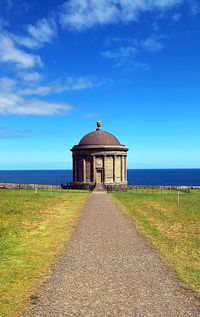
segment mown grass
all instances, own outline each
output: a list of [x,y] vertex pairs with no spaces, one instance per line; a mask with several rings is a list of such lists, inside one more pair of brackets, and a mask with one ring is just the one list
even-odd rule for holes
[[169,265],[176,271],[178,276],[183,280],[186,287],[196,291],[199,296],[200,294],[200,191],[193,191],[190,193],[180,193],[180,207],[177,203],[177,192],[173,191],[163,191],[162,193],[155,190],[143,190],[130,190],[125,193],[113,193],[112,195],[117,202],[127,214],[134,222],[139,231],[143,233],[160,252],[162,256],[166,259]]
[[0,203],[1,225],[0,231],[1,237],[1,252],[0,275],[0,297],[2,302],[0,310],[0,316],[5,317],[14,317],[21,313],[29,300],[35,301],[37,297],[36,288],[45,278],[50,272],[52,265],[62,253],[65,245],[73,231],[81,213],[81,209],[88,196],[88,192],[74,191],[53,192],[52,197],[48,191],[43,190],[39,190],[36,196],[32,190],[0,190]]

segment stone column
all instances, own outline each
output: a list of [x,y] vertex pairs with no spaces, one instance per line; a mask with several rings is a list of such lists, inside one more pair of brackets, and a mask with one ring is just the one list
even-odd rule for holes
[[124,156],[124,169],[125,181],[127,181],[127,173],[126,160],[127,156]]
[[106,155],[103,155],[103,183],[107,182],[106,181],[107,176],[106,173]]
[[76,156],[75,161],[75,180],[76,182],[79,181],[79,158],[80,157]]
[[96,172],[95,159],[95,155],[93,155],[92,158],[93,158],[92,162],[93,172],[93,181],[95,184],[96,179],[95,175],[96,177]]
[[113,182],[117,181],[116,180],[116,155],[114,155],[113,158]]
[[84,157],[83,160],[83,182],[86,183],[86,161]]
[[73,182],[77,181],[76,180],[75,176],[76,174],[76,170],[75,172],[76,166],[76,160],[74,155],[73,158]]
[[124,161],[124,158],[122,154],[121,159],[121,172],[120,170],[121,174],[121,182],[125,181],[124,180],[124,163],[123,165]]
[[126,169],[126,155],[124,155],[123,158],[123,181],[126,181],[127,180]]

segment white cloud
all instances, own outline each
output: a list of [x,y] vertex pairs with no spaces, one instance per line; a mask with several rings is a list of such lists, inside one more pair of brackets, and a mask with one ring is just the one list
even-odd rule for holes
[[101,0],[88,0],[90,1],[84,0],[71,0],[64,3],[60,17],[61,24],[64,26],[71,27],[78,30],[83,29],[89,28],[96,24],[107,24],[114,21],[116,19],[116,15],[118,15],[118,10],[115,5],[111,4],[111,1]]
[[[81,77],[76,78],[74,77],[70,77],[60,81],[49,83],[45,85],[38,86],[37,82],[31,81],[24,81],[24,78],[20,78],[20,75],[25,76],[34,76],[34,72],[32,73],[26,73],[18,74],[18,78],[14,79],[7,77],[0,77],[0,114],[21,115],[64,115],[68,113],[74,109],[70,104],[63,102],[50,102],[42,99],[41,96],[48,96],[48,95],[61,93],[65,91],[77,91],[82,90],[89,89],[93,87],[97,87],[105,82],[101,81],[101,82],[94,79],[87,78]],[[37,72],[35,75],[37,76]]]
[[19,78],[24,81],[27,82],[37,82],[42,79],[42,75],[39,73],[35,71],[29,72],[25,71],[27,72],[18,72],[17,74],[18,78]]
[[[5,24],[4,21],[0,20],[0,28],[1,32],[0,37],[0,62],[13,63],[19,68],[32,68],[38,66],[42,66],[42,64],[40,56],[32,54],[27,52],[23,49],[18,47],[23,46],[27,48],[32,49],[38,48],[50,42],[54,39],[57,34],[57,29],[55,21],[51,18],[47,19],[44,18],[40,20],[34,25],[27,25],[27,35],[23,36],[24,35],[18,35],[10,33],[4,31]],[[36,76],[33,78],[32,76],[32,80],[36,80]]]
[[29,54],[22,50],[16,47],[12,39],[6,34],[0,34],[0,62],[14,63],[18,68],[32,68],[36,66],[41,66],[42,64],[40,57],[37,55]]
[[138,48],[137,48],[133,46],[122,46],[118,48],[119,49],[105,51],[101,53],[102,56],[109,59],[113,60],[115,68],[116,67],[123,67],[123,70],[126,71],[130,71],[134,70],[134,71],[139,69],[145,71],[149,70],[149,68],[150,68],[148,64],[142,62],[138,62],[136,59],[136,56],[138,52]]
[[15,93],[0,93],[0,114],[7,115],[59,115],[68,114],[73,108],[72,106],[66,103],[54,102],[49,102],[41,100],[35,99],[30,99],[26,98],[26,99]]
[[131,46],[121,46],[121,47],[115,50],[110,50],[102,52],[102,56],[116,60],[120,60],[125,58],[125,59],[131,56],[133,56],[137,53],[137,49],[135,47]]
[[58,81],[54,81],[54,82],[43,85],[25,88],[20,92],[24,95],[30,95],[45,96],[54,93],[59,94],[57,93],[61,93],[65,91],[77,91],[98,87],[103,84],[104,84],[104,81],[99,81],[95,79],[91,79],[86,77],[79,77],[77,78],[69,77],[65,79]]
[[[106,58],[108,58],[114,61],[114,66],[119,67],[129,64],[130,66],[130,61],[132,65],[134,59],[137,52],[137,49],[133,46],[122,46],[114,50],[108,50],[101,53],[102,56]],[[131,67],[132,69],[132,66]]]
[[28,33],[37,41],[41,43],[47,43],[53,38],[56,36],[56,25],[53,19],[50,19],[48,20],[44,18],[40,20],[39,20],[35,26],[31,25],[28,26]]
[[149,38],[141,42],[141,47],[150,52],[157,52],[162,50],[164,46],[163,45],[162,43],[157,40],[153,38]]
[[157,22],[153,22],[152,27],[152,28],[154,32],[158,32],[160,29],[160,28]]
[[191,10],[193,17],[196,17],[200,12],[200,5],[199,1],[193,0],[191,0]]
[[27,26],[27,30],[28,36],[21,36],[13,35],[13,39],[19,44],[26,47],[33,49],[38,48],[50,42],[56,37],[57,33],[57,29],[55,21],[52,19],[47,19],[43,18],[36,23],[36,25],[29,25]]
[[[118,67],[128,67],[130,70],[137,69],[149,70],[149,66],[145,63],[139,62],[136,60],[136,56],[139,55],[140,51],[143,50],[153,53],[157,52],[162,50],[164,46],[161,42],[156,39],[152,37],[153,38],[148,38],[144,40],[140,41],[136,39],[132,40],[133,45],[125,46],[121,46],[113,50],[111,50],[103,51],[101,54],[103,57],[111,59],[114,61],[114,65]],[[123,42],[118,39],[118,43]],[[124,40],[127,42],[127,39]]]
[[187,0],[121,0],[70,0],[65,2],[60,13],[60,21],[63,27],[68,27],[77,30],[81,30],[90,28],[97,25],[103,25],[115,23],[122,22],[136,21],[140,13],[150,11],[158,10],[162,11],[178,5],[186,1]]
[[16,81],[15,80],[8,77],[1,77],[0,80],[0,91],[10,91],[15,87],[16,83]]

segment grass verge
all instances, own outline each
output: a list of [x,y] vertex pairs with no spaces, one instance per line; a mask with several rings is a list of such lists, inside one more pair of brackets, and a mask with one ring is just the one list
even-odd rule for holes
[[139,231],[143,233],[160,252],[162,256],[166,259],[170,266],[176,271],[178,276],[185,282],[185,286],[197,292],[198,296],[200,295],[200,215],[200,191],[193,191],[190,193],[180,193],[180,206],[177,205],[177,192],[167,191],[160,193],[155,190],[130,190],[125,193],[113,193],[112,195],[114,199],[134,222]]
[[30,299],[35,300],[36,296],[33,289],[50,273],[52,265],[62,253],[64,248],[72,233],[79,217],[81,213],[81,209],[85,202],[89,194],[87,192],[75,191],[54,192],[52,196],[46,190],[40,190],[36,196],[32,190],[0,190],[0,202],[1,224],[0,232],[1,236],[0,290],[0,297],[2,301],[0,312],[1,317],[11,317],[18,316],[23,310]]

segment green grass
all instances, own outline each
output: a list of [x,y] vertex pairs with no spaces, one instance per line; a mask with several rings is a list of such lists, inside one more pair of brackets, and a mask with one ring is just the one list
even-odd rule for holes
[[143,233],[160,252],[161,256],[165,258],[170,266],[176,271],[178,276],[183,280],[186,287],[196,291],[200,296],[200,191],[193,191],[190,193],[180,193],[180,207],[177,203],[177,192],[168,190],[164,191],[151,190],[133,189],[135,190],[130,190],[125,193],[113,193],[112,195],[114,199],[134,222],[139,231]]
[[14,317],[21,313],[26,306],[29,300],[33,301],[37,300],[37,288],[44,279],[50,274],[52,265],[61,256],[62,252],[74,229],[78,219],[81,213],[81,209],[85,202],[88,196],[88,192],[78,191],[67,191],[53,192],[52,197],[47,190],[39,190],[36,196],[32,190],[0,190],[0,202],[1,224],[0,230],[1,240],[0,284],[0,297],[2,302],[0,309],[0,316],[5,317]]

